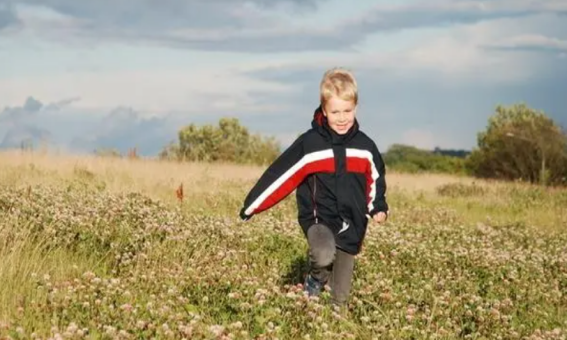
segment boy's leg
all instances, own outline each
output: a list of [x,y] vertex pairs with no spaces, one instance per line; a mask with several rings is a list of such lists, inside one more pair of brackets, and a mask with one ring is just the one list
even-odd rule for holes
[[309,274],[307,275],[305,285],[309,295],[317,295],[330,278],[334,258],[336,249],[334,236],[331,230],[326,226],[322,224],[315,224],[309,228],[307,235],[307,239],[309,247]]
[[333,303],[337,305],[341,306],[347,303],[349,296],[353,277],[355,257],[337,248],[331,276],[331,290]]

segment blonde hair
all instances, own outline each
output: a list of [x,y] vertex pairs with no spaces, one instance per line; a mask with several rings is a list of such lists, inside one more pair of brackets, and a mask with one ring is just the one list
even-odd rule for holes
[[325,72],[320,84],[320,97],[321,105],[324,106],[331,97],[336,96],[347,101],[353,101],[355,105],[358,104],[358,88],[356,80],[353,73],[343,68],[336,67]]

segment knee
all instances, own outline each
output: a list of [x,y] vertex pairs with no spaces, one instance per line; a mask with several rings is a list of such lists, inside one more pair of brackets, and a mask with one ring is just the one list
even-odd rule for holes
[[323,225],[313,225],[308,232],[308,241],[310,249],[310,254],[312,262],[319,267],[325,267],[330,265],[333,263],[335,255],[335,243],[334,236],[329,228]]
[[311,254],[312,260],[315,266],[320,267],[326,267],[332,264],[334,259],[334,248],[326,246],[322,246],[316,247],[311,248]]

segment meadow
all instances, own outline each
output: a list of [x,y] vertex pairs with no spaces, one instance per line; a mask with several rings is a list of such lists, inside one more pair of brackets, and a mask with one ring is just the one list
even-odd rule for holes
[[[388,197],[392,215],[384,225],[371,224],[363,251],[357,259],[352,295],[348,308],[337,310],[329,305],[329,292],[311,300],[302,293],[301,284],[306,268],[306,243],[296,222],[293,195],[272,209],[244,223],[237,218],[244,196],[264,169],[252,166],[167,162],[163,161],[5,151],[0,153],[0,339],[567,339],[567,190],[444,175],[387,173]],[[177,190],[183,185],[182,200]]]

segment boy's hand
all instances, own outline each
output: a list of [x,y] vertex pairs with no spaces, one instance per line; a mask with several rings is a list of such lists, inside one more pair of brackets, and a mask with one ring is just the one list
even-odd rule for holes
[[377,212],[373,217],[373,219],[375,222],[380,224],[385,222],[387,218],[387,214],[384,212]]

